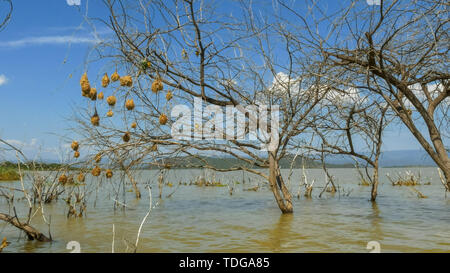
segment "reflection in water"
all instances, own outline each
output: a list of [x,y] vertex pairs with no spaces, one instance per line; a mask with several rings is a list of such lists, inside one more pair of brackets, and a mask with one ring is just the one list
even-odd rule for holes
[[382,219],[380,216],[380,211],[377,203],[375,202],[371,202],[372,214],[370,215],[371,221],[372,232],[373,236],[372,239],[381,242],[383,239],[382,224],[381,226]]
[[[445,199],[435,168],[421,168],[422,175],[433,183],[429,186],[417,186],[420,191],[427,195],[428,199],[419,199],[405,187],[393,187],[386,181],[381,181],[377,203],[369,202],[370,188],[358,186],[358,176],[354,170],[342,169],[330,170],[340,188],[352,194],[334,196],[326,192],[318,199],[319,191],[313,191],[313,197],[309,200],[302,195],[300,199],[294,198],[294,214],[281,214],[273,198],[273,194],[265,187],[256,192],[242,190],[257,183],[264,184],[259,177],[248,175],[246,185],[236,184],[235,192],[230,196],[226,187],[212,187],[180,186],[171,198],[164,198],[175,189],[164,187],[162,201],[152,212],[142,230],[138,252],[367,252],[366,246],[369,241],[380,241],[382,252],[450,252],[449,222],[450,224],[449,199]],[[108,187],[132,187],[113,179],[98,189],[94,188],[87,201],[87,213],[85,218],[67,218],[67,206],[63,200],[45,205],[45,213],[51,221],[51,232],[55,241],[51,244],[26,241],[23,235],[7,224],[0,222],[0,237],[7,237],[11,244],[3,252],[69,252],[66,248],[67,242],[76,241],[80,243],[82,252],[111,252],[112,226],[115,225],[115,251],[119,252],[127,249],[127,242],[135,242],[140,223],[148,210],[148,197],[145,193],[141,200],[135,200],[133,192],[127,191],[125,197],[113,195]],[[172,170],[166,179],[176,185],[179,181],[188,182],[200,174],[198,170]],[[158,172],[143,171],[140,179],[158,189]],[[216,179],[224,183],[242,180],[242,172],[217,174]],[[307,170],[309,180],[315,179],[317,187],[324,186],[322,170]],[[48,228],[38,213],[33,219],[33,225],[46,233]],[[26,215],[27,209],[16,200],[17,211],[20,216]],[[0,198],[0,211],[7,212],[8,204]],[[121,202],[126,201],[126,208],[119,206],[114,207],[116,197]],[[87,181],[87,188],[96,185],[96,181]],[[158,201],[158,191],[154,190],[153,202]],[[291,177],[302,177],[300,171]]]
[[267,246],[271,251],[276,252],[280,252],[285,246],[285,244],[289,242],[289,238],[291,237],[292,223],[294,216],[293,214],[281,214],[276,224],[269,230],[267,240]]

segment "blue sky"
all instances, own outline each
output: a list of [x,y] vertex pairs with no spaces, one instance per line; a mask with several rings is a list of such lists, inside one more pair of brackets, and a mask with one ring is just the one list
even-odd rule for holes
[[[18,146],[30,151],[41,148],[40,156],[44,159],[57,159],[55,155],[51,150],[57,150],[71,138],[70,124],[68,120],[72,114],[72,107],[81,101],[79,86],[79,78],[84,69],[86,57],[96,38],[89,32],[84,19],[86,0],[81,0],[81,7],[69,6],[65,0],[41,0],[37,1],[21,0],[15,0],[13,17],[4,31],[0,32],[0,138],[10,141]],[[407,130],[397,127],[388,129],[385,141],[385,150],[395,150],[418,149],[419,145],[412,135]],[[89,17],[95,17],[104,15],[101,1],[89,1]]]

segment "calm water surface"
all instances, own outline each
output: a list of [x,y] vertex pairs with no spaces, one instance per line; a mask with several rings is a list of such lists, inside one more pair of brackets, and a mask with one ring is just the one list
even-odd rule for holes
[[[318,196],[324,184],[324,173],[318,169],[307,170],[308,180],[316,179],[312,199],[307,199],[302,195],[294,200],[294,214],[282,215],[264,181],[260,177],[239,172],[229,173],[217,173],[214,179],[226,183],[232,183],[236,187],[232,196],[226,187],[177,186],[178,182],[188,182],[205,173],[200,170],[171,170],[165,180],[174,183],[173,187],[164,186],[162,200],[158,200],[157,171],[142,171],[138,175],[143,198],[137,202],[129,184],[125,185],[125,197],[122,193],[117,197],[113,193],[122,188],[118,173],[113,181],[101,180],[87,180],[84,188],[88,193],[86,218],[66,218],[68,207],[63,200],[44,207],[46,216],[51,220],[51,232],[55,241],[51,243],[28,242],[20,232],[4,223],[0,223],[0,237],[7,237],[11,244],[4,252],[69,252],[65,245],[70,241],[79,241],[82,252],[111,252],[113,239],[113,224],[115,228],[114,243],[116,252],[127,252],[127,245],[135,242],[140,223],[147,212],[149,205],[148,191],[144,188],[147,184],[152,186],[154,208],[142,230],[138,252],[368,252],[366,246],[369,241],[379,241],[382,252],[450,252],[450,196],[445,198],[443,188],[435,168],[411,169],[421,173],[422,181],[432,184],[415,187],[429,198],[420,199],[407,187],[393,187],[386,178],[385,173],[395,174],[402,169],[382,169],[381,182],[377,204],[369,203],[370,187],[359,186],[356,170],[350,169],[331,169],[341,190],[336,194],[325,193],[320,199]],[[291,187],[293,194],[297,194],[301,171],[296,169],[291,177]],[[48,229],[39,214],[33,218],[32,224],[46,234]],[[3,199],[0,203],[0,212],[8,212],[9,206]],[[15,200],[20,216],[26,215],[26,210],[18,204],[23,202]],[[116,197],[121,202],[126,202],[127,208],[114,207]],[[19,182],[5,182],[0,185],[20,188]],[[244,191],[258,184],[263,185],[259,191]],[[282,173],[287,181],[288,170]],[[207,172],[206,177],[212,178],[213,174]],[[167,198],[174,191],[173,196]]]

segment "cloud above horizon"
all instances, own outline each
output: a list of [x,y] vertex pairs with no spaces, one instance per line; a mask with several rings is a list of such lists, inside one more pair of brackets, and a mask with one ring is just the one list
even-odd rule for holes
[[48,36],[32,37],[28,37],[16,40],[6,41],[0,41],[0,47],[7,48],[15,48],[27,46],[38,45],[48,45],[71,44],[97,44],[101,42],[99,39],[91,37],[80,37],[65,35],[60,36]]
[[8,78],[3,74],[0,74],[0,86],[4,85],[8,82]]

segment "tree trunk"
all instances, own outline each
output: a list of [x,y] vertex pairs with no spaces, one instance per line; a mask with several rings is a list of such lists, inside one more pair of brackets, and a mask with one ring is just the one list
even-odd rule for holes
[[20,221],[15,217],[6,214],[0,213],[0,220],[1,220],[5,221],[18,228],[25,232],[27,235],[29,240],[37,240],[43,242],[48,242],[53,241],[37,230],[26,223],[20,223]]
[[374,202],[376,201],[378,185],[379,183],[379,171],[378,166],[377,164],[374,168],[373,180],[372,181],[371,197],[371,201]]
[[269,152],[269,181],[270,187],[273,193],[277,203],[282,213],[293,213],[292,197],[283,180],[281,174],[278,163],[275,158],[274,152]]

